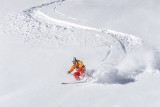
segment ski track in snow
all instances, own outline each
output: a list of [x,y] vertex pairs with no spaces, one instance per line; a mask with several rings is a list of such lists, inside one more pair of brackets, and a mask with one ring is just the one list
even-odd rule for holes
[[[67,0],[56,0],[58,1],[53,1],[48,3],[40,4],[42,5],[32,7],[29,9],[24,10],[23,12],[28,13],[28,15],[33,12],[37,10],[38,9],[49,6],[50,5],[57,3],[59,3],[60,6],[62,2],[63,4],[63,2]],[[55,6],[55,8],[56,8],[56,7]]]
[[60,12],[55,10],[55,14],[56,13],[60,15],[69,19],[75,20],[78,21],[88,23],[87,21],[75,18],[66,16],[65,14],[60,13]]
[[[93,82],[115,83],[126,84],[124,83],[134,82],[134,78],[142,71],[136,71],[125,73],[119,74],[119,72],[117,68],[115,68],[125,56],[125,54],[126,54],[134,49],[143,45],[143,43],[141,39],[132,35],[130,35],[118,32],[111,30],[96,29],[96,28],[85,26],[53,18],[50,17],[40,11],[40,9],[45,7],[49,5],[55,4],[55,13],[56,11],[56,5],[62,4],[65,0],[59,0],[57,1],[56,1],[40,5],[40,6],[31,7],[30,9],[27,9],[17,15],[13,16],[10,17],[12,18],[7,19],[7,23],[2,26],[2,32],[5,34],[13,36],[20,38],[25,42],[39,43],[43,45],[43,44],[61,47],[70,47],[74,45],[84,47],[98,47],[100,46],[105,47],[103,46],[109,47],[109,49],[104,57],[101,64],[94,70],[92,71],[93,75],[97,78],[93,80],[95,81]],[[7,30],[11,25],[12,29],[8,32]],[[117,57],[121,56],[123,58],[117,58]],[[111,78],[116,78],[112,81]],[[95,75],[93,71],[97,71],[96,72]],[[116,59],[113,60],[114,56]],[[138,72],[139,73],[134,73],[134,72]],[[81,19],[77,19],[75,20],[79,20]],[[115,53],[119,53],[118,55]]]
[[40,16],[45,19],[47,19],[53,22],[61,24],[65,26],[66,24],[66,26],[70,26],[73,27],[87,30],[91,30],[99,32],[103,31],[100,29],[98,29],[86,26],[80,25],[73,23],[69,22],[56,19],[50,17],[39,11],[34,13],[38,15],[35,15],[39,17]]

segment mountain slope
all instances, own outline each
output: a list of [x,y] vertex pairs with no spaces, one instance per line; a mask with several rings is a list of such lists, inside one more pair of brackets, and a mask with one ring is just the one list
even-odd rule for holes
[[[0,94],[0,106],[5,107],[80,107],[86,107],[90,106],[95,107],[126,107],[124,106],[131,107],[159,107],[159,94],[160,87],[157,85],[159,80],[159,61],[154,59],[154,57],[158,58],[159,53],[159,49],[156,50],[156,54],[148,48],[146,49],[141,39],[135,36],[118,32],[111,30],[99,29],[89,26],[86,24],[81,24],[83,19],[79,19],[67,16],[69,19],[62,13],[58,13],[57,8],[60,9],[64,2],[64,0],[57,1],[53,1],[41,4],[22,11],[16,14],[12,14],[6,17],[0,27],[1,38],[0,41],[0,47],[1,51],[0,56],[0,80],[1,78],[0,87],[1,85]],[[72,64],[71,60],[74,55],[76,57],[84,62],[87,68],[87,73],[93,76],[89,83],[72,85],[62,85],[61,82],[69,82],[76,81],[72,75],[67,75],[67,72]],[[46,14],[43,9],[48,9],[50,12],[54,6],[54,16]],[[57,17],[56,13],[63,15],[63,18]]]

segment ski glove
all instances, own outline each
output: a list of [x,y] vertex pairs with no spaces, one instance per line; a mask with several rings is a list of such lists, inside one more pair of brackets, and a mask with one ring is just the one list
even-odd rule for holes
[[67,74],[70,74],[72,72],[68,71],[67,70]]

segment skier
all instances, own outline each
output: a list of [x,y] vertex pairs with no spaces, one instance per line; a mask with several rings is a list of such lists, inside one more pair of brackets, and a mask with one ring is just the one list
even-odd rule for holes
[[69,75],[72,71],[74,71],[75,68],[76,70],[77,71],[73,74],[76,80],[80,80],[80,76],[83,77],[84,77],[84,74],[86,70],[85,66],[82,61],[76,59],[76,57],[73,57],[73,62],[72,60],[73,64],[68,72]]

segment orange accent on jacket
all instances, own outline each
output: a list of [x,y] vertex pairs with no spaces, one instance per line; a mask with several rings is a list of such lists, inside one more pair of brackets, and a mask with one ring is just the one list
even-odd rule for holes
[[83,71],[87,70],[85,68],[85,66],[82,61],[78,60],[75,64],[72,65],[69,71],[72,72],[75,68],[78,72],[79,69],[83,69]]

